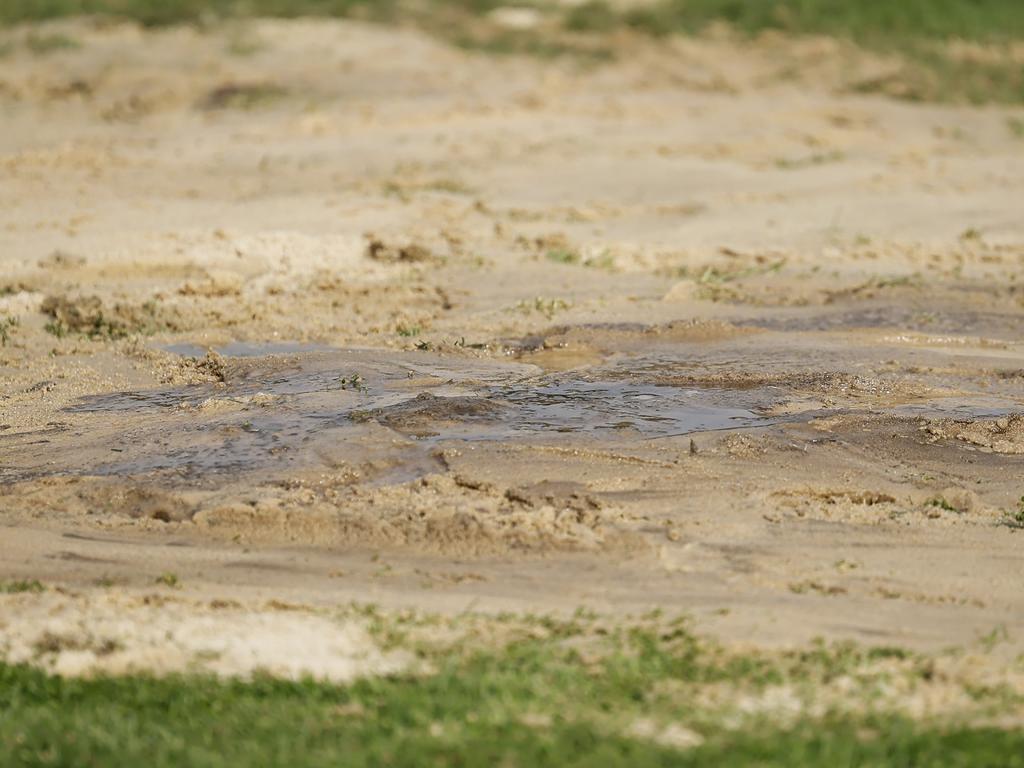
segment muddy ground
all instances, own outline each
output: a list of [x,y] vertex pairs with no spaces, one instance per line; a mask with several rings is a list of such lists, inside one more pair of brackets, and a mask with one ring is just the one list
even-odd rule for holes
[[[269,606],[332,606],[354,601],[441,611],[571,611],[581,606],[615,615],[658,609],[695,616],[697,629],[734,641],[774,647],[822,637],[926,649],[975,644],[996,632],[1010,650],[1024,649],[1024,218],[1024,145],[1009,127],[1015,110],[915,104],[850,93],[851,80],[884,74],[886,63],[827,40],[621,40],[616,62],[506,58],[457,50],[421,33],[349,22],[273,21],[144,32],[134,25],[78,21],[9,31],[0,79],[0,580],[39,580],[106,622],[110,604],[176,588],[177,598],[254,606],[255,627]],[[41,614],[32,596],[1,597],[9,626]],[[22,45],[27,34],[60,36],[71,45]]]

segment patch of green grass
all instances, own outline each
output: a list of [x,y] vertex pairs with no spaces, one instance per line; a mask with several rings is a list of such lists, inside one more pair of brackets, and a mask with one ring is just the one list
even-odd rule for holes
[[[968,715],[918,723],[876,704],[879,690],[893,687],[916,691],[935,678],[934,659],[896,648],[817,643],[798,650],[732,652],[692,634],[686,619],[667,619],[655,611],[642,618],[613,621],[582,610],[571,617],[383,614],[372,606],[355,606],[350,617],[364,622],[381,648],[406,650],[421,662],[408,672],[341,685],[310,681],[286,682],[260,676],[250,682],[184,676],[62,679],[28,667],[0,664],[0,765],[208,766],[261,765],[318,766],[631,766],[894,766],[992,766],[1024,768],[1024,730],[975,726]],[[850,706],[807,706],[793,714],[790,704],[750,713],[748,702],[781,685],[802,701],[809,691],[834,692],[831,701]],[[981,706],[977,720],[1020,708],[1021,696],[979,687],[971,696]],[[70,648],[67,637],[53,636],[44,640],[47,653]]]
[[607,3],[602,0],[594,0],[570,8],[565,17],[563,22],[566,28],[575,32],[610,32],[622,26],[623,20],[618,12]]
[[156,584],[174,588],[180,585],[179,577],[175,573],[169,572],[165,572],[158,576],[154,581]]
[[200,23],[217,18],[256,16],[296,17],[306,15],[325,16],[353,16],[390,18],[399,4],[397,0],[250,0],[243,2],[236,0],[4,0],[0,5],[0,22],[40,21],[73,15],[94,14],[134,20],[146,26],[156,26],[185,23]]
[[579,253],[575,251],[562,249],[549,250],[545,257],[550,261],[561,264],[572,265],[581,263],[582,259]]
[[1006,513],[1003,523],[1009,528],[1019,530],[1024,530],[1024,496],[1021,496],[1017,504],[1017,509],[1011,512]]
[[[796,34],[823,34],[849,38],[862,42],[960,39],[985,42],[1018,40],[1024,37],[1024,5],[1014,0],[803,0],[659,0],[620,9],[602,0],[595,0],[566,10],[562,17],[564,25],[574,31],[608,31],[625,27],[656,35],[698,32],[712,22],[725,22],[746,33],[774,30]],[[5,0],[0,5],[0,22],[36,21],[78,14],[100,14],[133,19],[147,25],[202,22],[207,19],[253,16],[293,17],[304,16],[354,17],[394,21],[421,13],[435,15],[456,13],[477,18],[510,3],[499,0],[432,0],[417,3],[399,0]],[[551,0],[518,2],[554,13],[563,6]]]
[[1011,117],[1007,119],[1007,127],[1011,133],[1015,138],[1024,140],[1024,117]]
[[942,496],[937,496],[930,499],[926,502],[927,506],[938,508],[944,511],[955,512],[958,510]]
[[5,594],[30,593],[40,593],[45,591],[45,586],[37,580],[33,579],[29,580],[20,580],[0,581],[0,593]]
[[69,329],[63,321],[59,319],[55,319],[55,320],[48,322],[44,325],[44,330],[57,338],[64,338],[70,333]]
[[978,60],[953,57],[941,44],[930,44],[926,41],[909,41],[905,44],[887,52],[899,54],[903,63],[898,72],[856,84],[852,90],[865,93],[880,93],[911,101],[962,101],[974,104],[997,103],[1024,103],[1024,70],[1009,55],[991,60]]
[[546,252],[545,257],[551,262],[567,265],[577,265],[585,267],[608,270],[615,270],[615,260],[611,252],[605,250],[598,254],[585,256],[577,251],[569,249],[553,249]]
[[549,319],[550,319],[558,312],[569,308],[573,305],[569,301],[558,298],[549,298],[537,296],[532,300],[521,300],[515,307],[520,311],[526,313],[535,312],[539,312]]
[[7,317],[6,319],[0,320],[0,346],[6,347],[8,342],[10,341],[11,331],[19,326],[20,322],[18,318],[14,317]]

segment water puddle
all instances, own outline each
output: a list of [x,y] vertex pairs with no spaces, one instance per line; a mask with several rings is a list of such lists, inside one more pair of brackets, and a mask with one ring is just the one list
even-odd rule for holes
[[516,408],[515,427],[521,432],[629,432],[648,437],[755,426],[769,420],[752,410],[757,404],[756,398],[748,398],[748,407],[737,407],[737,399],[733,393],[711,389],[692,389],[618,382],[568,380],[555,383],[544,383],[528,388],[499,389],[495,394]]
[[969,421],[1001,418],[1021,411],[1021,405],[1005,398],[991,397],[978,397],[966,402],[958,398],[939,398],[917,403],[894,406],[886,412],[896,416],[929,419],[946,419],[956,421]]
[[755,394],[541,375],[535,367],[502,361],[451,360],[427,353],[387,353],[336,350],[280,360],[271,357],[245,361],[224,382],[118,393],[86,398],[66,409],[71,413],[103,415],[104,447],[84,471],[103,475],[163,471],[205,474],[360,462],[377,454],[402,455],[402,462],[421,462],[442,441],[495,441],[525,438],[557,441],[585,435],[607,439],[638,439],[753,426],[771,422],[757,409],[770,403]]
[[[207,483],[243,472],[286,473],[296,470],[374,465],[387,477],[415,475],[438,468],[435,450],[444,441],[575,441],[628,442],[805,420],[839,410],[781,414],[777,406],[793,394],[776,385],[754,382],[748,387],[696,385],[674,379],[685,360],[673,361],[667,381],[657,362],[634,359],[575,373],[542,374],[535,366],[501,360],[444,357],[428,352],[386,352],[367,350],[303,350],[301,355],[277,345],[245,346],[230,365],[226,382],[122,392],[84,398],[66,410],[72,414],[98,416],[77,430],[50,436],[44,446],[26,441],[18,465],[0,470],[5,478],[54,474],[109,474],[169,473]],[[953,399],[883,409],[886,414],[932,418],[994,418],[1020,409],[1018,404],[994,398],[978,402]]]

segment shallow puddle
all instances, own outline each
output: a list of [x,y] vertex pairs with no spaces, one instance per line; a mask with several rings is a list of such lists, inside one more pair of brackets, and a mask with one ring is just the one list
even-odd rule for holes
[[14,480],[51,475],[150,475],[213,486],[254,471],[267,478],[292,476],[297,472],[352,469],[365,482],[393,482],[440,469],[435,450],[444,442],[517,440],[564,443],[575,440],[627,441],[771,423],[759,409],[773,402],[755,393],[658,385],[628,380],[586,379],[581,375],[543,374],[536,366],[498,359],[370,350],[276,351],[270,354],[231,359],[226,366],[226,381],[105,394],[83,398],[64,410],[71,419],[58,430],[0,437],[12,460],[0,468],[0,479]]
[[[152,472],[210,480],[243,472],[283,473],[320,468],[374,465],[380,478],[402,479],[438,469],[434,450],[444,441],[556,441],[596,439],[604,443],[682,436],[692,433],[764,426],[842,412],[843,408],[812,408],[789,413],[782,407],[795,393],[770,379],[742,387],[693,385],[682,375],[695,361],[686,355],[622,359],[572,373],[543,374],[535,366],[501,360],[441,356],[433,353],[360,350],[299,351],[288,347],[248,345],[232,349],[238,358],[230,363],[225,382],[115,393],[84,398],[66,410],[89,419],[78,431],[49,435],[33,444],[31,435],[21,436],[25,450],[17,465],[3,469],[5,478],[59,474],[129,475]],[[993,397],[969,400],[948,398],[868,410],[899,416],[959,418],[997,417],[1020,409],[1017,403]],[[704,360],[704,372],[717,367]],[[746,366],[758,363],[748,356]]]
[[450,361],[415,353],[381,355],[356,351],[329,353],[288,360],[283,367],[270,363],[243,369],[223,384],[204,384],[88,397],[67,410],[73,413],[102,414],[120,423],[120,445],[110,446],[118,456],[88,468],[96,474],[121,474],[182,469],[203,473],[364,460],[383,439],[393,455],[403,454],[405,462],[445,440],[495,440],[588,433],[602,436],[655,437],[752,426],[769,421],[756,412],[757,398],[724,391],[540,376],[532,366],[472,361]]
[[510,403],[516,410],[511,423],[517,431],[536,432],[630,432],[645,436],[659,436],[754,426],[768,420],[751,410],[755,401],[747,398],[751,407],[739,407],[735,394],[713,389],[691,389],[620,382],[567,380],[558,382],[542,382],[530,387],[500,389],[494,394]]

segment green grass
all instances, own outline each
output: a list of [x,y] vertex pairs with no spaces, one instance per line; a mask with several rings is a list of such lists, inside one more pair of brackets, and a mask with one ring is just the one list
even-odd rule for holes
[[1017,504],[1016,510],[1011,512],[1007,512],[1004,516],[1003,524],[1008,527],[1015,530],[1024,530],[1024,496],[1021,496]]
[[[393,19],[399,8],[399,0],[116,0],[0,0],[0,22],[39,21],[75,15],[91,14],[131,19],[147,26],[202,22],[216,18],[256,16],[286,17],[310,16],[360,17],[385,20]],[[452,0],[454,4],[465,5],[457,0]]]
[[[0,766],[318,766],[524,766],[630,766],[757,766],[764,768],[827,766],[1024,768],[1024,730],[976,725],[1021,709],[1022,697],[997,686],[966,684],[943,673],[941,685],[965,684],[977,709],[941,720],[915,722],[878,704],[878,691],[890,686],[914,691],[936,679],[935,659],[894,648],[817,643],[799,650],[734,653],[692,634],[685,619],[667,620],[657,614],[617,621],[582,612],[571,618],[386,615],[369,606],[353,609],[384,650],[402,649],[419,659],[409,672],[339,685],[313,681],[287,682],[258,676],[254,681],[220,680],[204,676],[60,678],[31,667],[0,664]],[[830,701],[816,717],[773,711],[750,714],[738,702],[783,684],[809,703]],[[689,735],[691,746],[683,749],[664,741],[671,728]],[[842,693],[827,698],[842,680]],[[709,693],[728,694],[714,702]]]
[[[346,687],[310,681],[220,681],[206,677],[62,679],[25,666],[0,665],[0,766],[293,766],[591,766],[760,766],[826,766],[1019,768],[1024,765],[1024,731],[985,727],[928,725],[891,715],[839,716],[798,720],[783,727],[763,722],[736,730],[702,720],[693,696],[665,694],[680,685],[744,681],[770,684],[779,674],[800,672],[819,679],[865,662],[863,653],[822,648],[791,657],[788,671],[756,658],[725,660],[707,654],[685,631],[661,633],[634,631],[621,636],[625,649],[595,661],[562,642],[565,625],[541,626],[499,650],[473,651],[457,648],[430,657],[433,673],[362,680]],[[703,744],[683,751],[632,735],[627,724],[640,716],[657,723],[696,722]]]
[[[657,35],[699,32],[711,22],[723,21],[746,33],[773,29],[796,34],[823,34],[848,37],[864,42],[897,41],[916,39],[1020,40],[1024,35],[1024,4],[1014,0],[790,0],[663,0],[620,11],[599,0],[565,11],[565,25],[574,30],[608,30],[624,26]],[[395,0],[0,0],[0,22],[39,20],[79,14],[103,14],[131,18],[150,25],[201,21],[212,16],[259,15],[289,17],[306,15],[325,16],[356,16],[392,20],[402,15],[414,14],[417,8],[433,13],[446,11],[478,16],[504,5],[533,5],[557,14],[559,5],[549,0],[528,0],[514,4],[497,0],[430,0],[419,3]]]
[[175,573],[169,572],[165,572],[158,576],[154,581],[155,584],[161,585],[173,588],[180,585],[179,577]]
[[551,262],[568,265],[573,265],[581,263],[582,259],[580,255],[577,251],[566,249],[553,249],[546,252],[546,258]]
[[548,298],[539,296],[531,300],[522,300],[516,304],[516,308],[521,312],[528,314],[535,311],[540,313],[551,320],[555,314],[561,311],[569,309],[573,305],[569,301],[559,298]]

